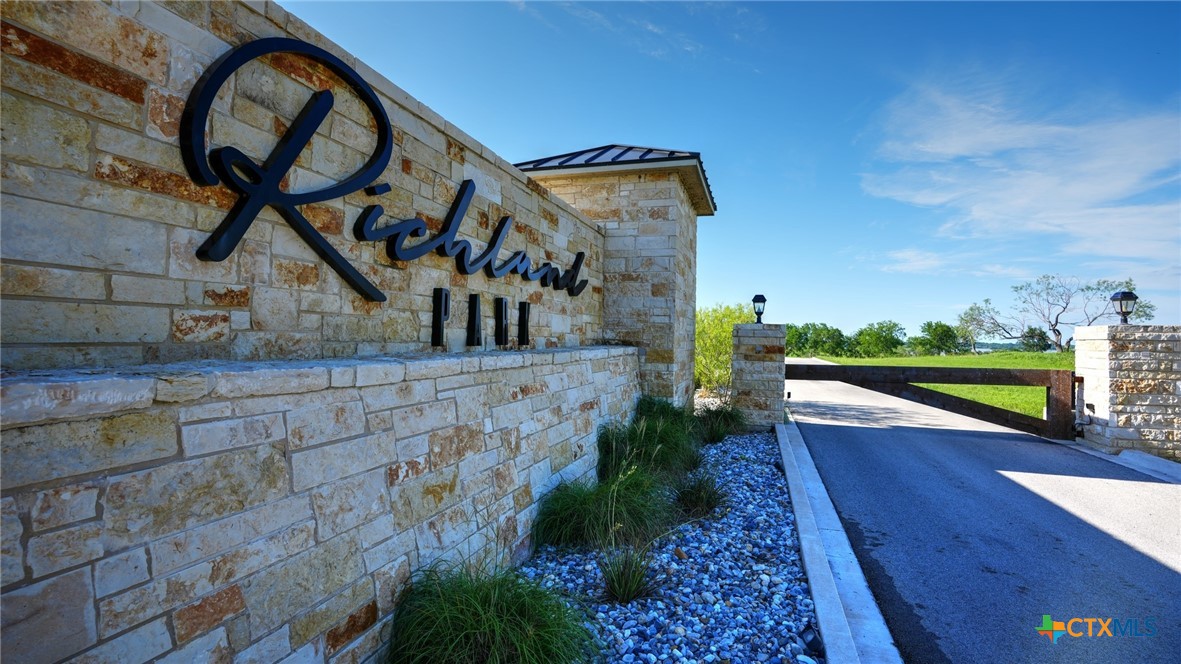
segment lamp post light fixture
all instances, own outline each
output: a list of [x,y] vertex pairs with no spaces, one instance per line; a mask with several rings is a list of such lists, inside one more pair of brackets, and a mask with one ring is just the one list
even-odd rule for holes
[[752,300],[753,305],[756,316],[756,324],[761,324],[762,322],[761,318],[765,310],[766,298],[761,294],[756,294]]
[[1128,291],[1121,291],[1112,295],[1110,299],[1114,304],[1115,310],[1120,316],[1121,320],[1121,324],[1128,324],[1128,317],[1134,310],[1138,297],[1134,292]]

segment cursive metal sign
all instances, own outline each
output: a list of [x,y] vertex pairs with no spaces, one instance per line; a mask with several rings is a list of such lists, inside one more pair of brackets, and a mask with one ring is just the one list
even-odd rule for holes
[[[390,191],[390,184],[375,181],[384,171],[392,155],[393,139],[389,117],[373,89],[352,69],[333,54],[305,42],[287,38],[265,38],[235,47],[215,61],[198,81],[188,99],[181,120],[180,145],[185,166],[195,183],[203,187],[223,183],[240,196],[222,222],[196,251],[200,260],[223,261],[232,253],[264,206],[274,208],[307,244],[351,287],[370,301],[386,301],[385,295],[356,269],[308,222],[297,206],[339,198],[363,189],[373,197]],[[206,130],[213,103],[220,89],[238,69],[255,59],[273,53],[291,53],[314,60],[332,71],[355,93],[374,118],[376,126],[376,148],[359,170],[338,183],[312,192],[288,193],[280,185],[335,104],[332,90],[315,91],[264,162],[259,165],[237,148],[228,145],[206,152]],[[354,225],[354,236],[361,241],[387,240],[386,253],[395,260],[412,261],[432,251],[442,256],[455,258],[458,272],[468,276],[482,270],[493,279],[512,273],[577,297],[588,283],[578,278],[586,254],[577,252],[573,265],[564,270],[547,263],[535,263],[521,250],[498,262],[498,256],[513,225],[511,215],[501,218],[487,247],[477,255],[471,243],[456,236],[476,189],[472,180],[464,180],[438,235],[407,247],[407,241],[427,236],[427,223],[418,217],[377,228],[385,209],[379,203],[365,207]]]

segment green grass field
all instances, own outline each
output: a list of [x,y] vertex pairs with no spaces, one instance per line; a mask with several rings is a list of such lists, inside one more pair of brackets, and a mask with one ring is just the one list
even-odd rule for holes
[[[1007,351],[974,355],[897,357],[871,358],[824,358],[845,365],[913,366],[985,368],[1074,369],[1075,353],[1036,353]],[[1041,418],[1045,407],[1045,388],[1039,387],[980,385],[946,385],[918,384],[931,389]]]

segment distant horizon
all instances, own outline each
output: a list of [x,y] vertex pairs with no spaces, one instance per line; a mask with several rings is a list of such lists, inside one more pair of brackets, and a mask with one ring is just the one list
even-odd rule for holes
[[1156,325],[1181,323],[1181,3],[789,3],[291,2],[283,6],[511,163],[614,143],[700,152],[718,205],[717,216],[699,218],[698,307],[749,302],[754,293],[766,294],[768,322],[824,322],[848,332],[880,320],[896,320],[913,336],[925,320],[953,323],[965,307],[989,298],[1004,311],[1011,303],[1010,286],[1048,274],[1076,276],[1086,281],[1135,279],[1138,294],[1157,305]]

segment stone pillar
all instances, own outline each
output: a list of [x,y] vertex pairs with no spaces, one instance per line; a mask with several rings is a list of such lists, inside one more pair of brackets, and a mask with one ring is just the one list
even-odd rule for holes
[[740,324],[734,326],[731,383],[733,404],[745,413],[751,429],[761,430],[783,422],[785,406],[784,399],[785,382],[784,355],[784,343],[786,326],[782,324]]
[[1083,429],[1085,442],[1105,450],[1138,449],[1165,458],[1181,460],[1181,326],[1112,325],[1082,327],[1075,329],[1076,351],[1076,375],[1083,378]]
[[625,343],[643,348],[640,377],[644,394],[670,399],[679,406],[690,402],[694,391],[697,220],[701,205],[693,202],[679,174],[649,166],[642,172],[530,174],[533,178],[600,225],[605,232],[603,325],[604,341]]

